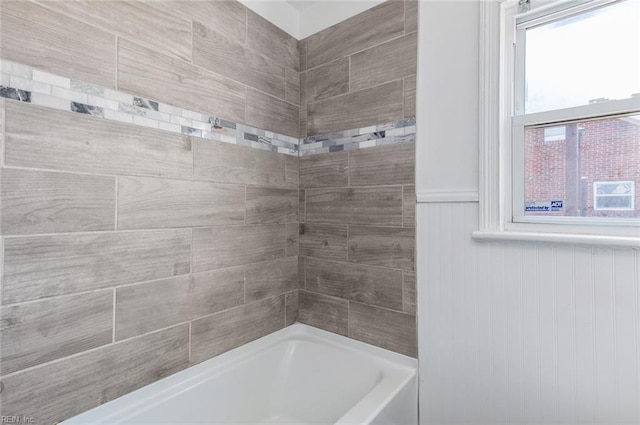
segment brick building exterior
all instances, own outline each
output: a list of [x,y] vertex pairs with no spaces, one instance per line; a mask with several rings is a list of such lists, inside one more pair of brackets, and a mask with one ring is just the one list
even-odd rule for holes
[[[609,217],[640,217],[640,119],[636,117],[616,118],[588,121],[562,126],[527,129],[525,133],[525,200],[529,202],[561,200],[565,203],[563,211],[558,213],[539,213],[543,215],[574,215],[592,217],[604,216]],[[633,210],[615,210],[602,208],[608,206],[615,206],[617,202],[629,202],[628,196],[633,192]],[[599,186],[598,205],[594,208],[594,185],[597,181]],[[609,193],[609,198],[603,199],[603,193]],[[629,184],[610,182],[634,182]]]

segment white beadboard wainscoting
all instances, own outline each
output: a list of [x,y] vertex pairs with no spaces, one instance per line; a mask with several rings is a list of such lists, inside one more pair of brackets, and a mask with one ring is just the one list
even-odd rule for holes
[[618,249],[548,243],[472,240],[471,233],[478,227],[478,203],[418,203],[419,336],[421,372],[421,424],[640,424],[640,292],[639,288],[640,252],[626,247]]

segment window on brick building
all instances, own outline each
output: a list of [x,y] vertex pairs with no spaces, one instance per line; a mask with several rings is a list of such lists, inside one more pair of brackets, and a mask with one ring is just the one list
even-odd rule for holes
[[[633,0],[564,2],[515,16],[514,21],[515,42],[512,129],[513,180],[512,219],[513,223],[581,223],[603,221],[625,223],[625,219],[636,220],[640,215],[640,205],[635,204],[640,197],[634,191],[640,187],[640,72],[640,2]],[[624,194],[601,194],[610,188],[625,190]],[[615,182],[624,182],[614,187]]]
[[544,137],[544,142],[562,141],[565,140],[566,134],[566,126],[562,125],[563,126],[554,126],[544,127],[543,131]]
[[635,201],[635,181],[605,181],[601,182],[594,182],[593,186],[594,210],[619,211],[631,211],[635,209],[634,205]]
[[640,244],[640,83],[640,0],[499,0],[495,2],[481,2],[480,63],[480,214],[479,229],[473,236],[482,239],[535,240],[634,246]]

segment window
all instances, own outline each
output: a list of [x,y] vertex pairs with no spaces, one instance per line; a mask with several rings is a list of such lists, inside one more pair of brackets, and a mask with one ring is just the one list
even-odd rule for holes
[[593,189],[594,209],[600,211],[633,211],[635,208],[635,181],[620,181],[610,182],[594,182]]
[[481,79],[484,85],[481,89],[481,233],[509,233],[513,236],[493,236],[516,239],[515,233],[598,235],[633,238],[636,244],[640,242],[640,207],[636,191],[640,184],[640,2],[636,0],[614,0],[532,1],[530,11],[520,13],[518,0],[503,0],[499,3],[481,2],[485,34],[481,33]]
[[562,141],[565,140],[566,130],[566,126],[554,126],[544,127],[543,131],[544,137],[544,142]]

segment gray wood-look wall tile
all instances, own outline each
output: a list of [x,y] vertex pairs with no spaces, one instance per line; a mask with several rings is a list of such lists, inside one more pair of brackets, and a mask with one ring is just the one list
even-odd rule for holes
[[303,103],[300,107],[298,124],[299,132],[299,137],[305,137],[308,135],[307,126],[307,105]]
[[77,234],[4,238],[4,269],[2,299],[3,304],[15,303],[145,281],[189,273],[190,269],[191,241],[191,231],[187,229],[153,231]]
[[416,205],[416,198],[415,185],[404,185],[403,190],[403,227],[415,227],[416,223],[415,215]]
[[416,317],[408,314],[353,302],[349,303],[349,337],[409,356],[417,358]]
[[349,152],[344,151],[301,157],[299,166],[300,172],[300,184],[301,188],[336,187],[346,187],[349,183]]
[[115,36],[27,1],[3,1],[0,10],[0,50],[4,59],[33,66],[62,76],[75,78],[113,88],[115,84]]
[[373,8],[312,35],[305,39],[307,54],[306,63],[309,69],[325,63],[381,43],[396,37],[404,33],[404,6],[402,2],[392,1],[387,1]]
[[199,228],[193,229],[193,270],[196,272],[253,263],[285,257],[285,225],[253,225],[251,226],[228,226],[212,228]]
[[0,374],[4,375],[94,348],[112,342],[113,308],[113,290],[106,290],[93,293],[70,296],[0,308]]
[[416,76],[415,75],[404,78],[404,119],[415,118],[416,114]]
[[199,180],[204,180],[225,183],[245,184],[275,187],[286,187],[285,170],[285,155],[224,143],[213,142],[205,139],[194,139],[192,145],[194,157],[194,179]]
[[289,292],[285,296],[285,327],[293,324],[297,321],[299,308],[298,305],[298,291],[297,290]]
[[348,301],[337,298],[309,292],[304,290],[298,290],[298,304],[299,308],[298,317],[299,322],[335,333],[346,336],[348,335]]
[[320,222],[332,224],[365,224],[398,226],[402,224],[402,186],[389,186],[387,187],[352,188],[312,189],[306,190],[306,222]]
[[257,187],[246,187],[246,224],[273,223],[286,223],[298,221],[298,191],[294,189],[288,189]]
[[410,33],[417,30],[418,24],[418,14],[419,0],[405,0],[405,33]]
[[392,122],[402,119],[403,113],[403,85],[402,80],[392,82],[314,103],[307,104],[307,129],[308,135],[314,135],[355,128],[378,123]]
[[417,60],[417,32],[409,34],[355,54],[350,57],[350,82],[351,92],[374,86],[390,81],[416,74]]
[[37,0],[41,5],[111,33],[141,42],[185,60],[191,60],[191,21],[175,15],[161,1],[145,2],[119,1],[98,1],[86,0],[67,2],[69,1],[59,1]]
[[302,71],[307,70],[308,66],[307,65],[307,39],[302,39],[304,40],[299,40],[298,45],[298,50],[300,58],[300,71]]
[[299,130],[299,107],[249,87],[247,89],[246,123],[252,126],[276,132],[290,136],[297,137]]
[[6,164],[14,166],[108,174],[143,175],[188,179],[192,177],[192,165],[191,144],[181,135],[107,120],[91,116],[66,112],[19,102],[7,102]]
[[306,220],[306,191],[300,188],[299,193],[299,222],[304,223]]
[[298,281],[298,264],[297,257],[289,257],[282,259],[278,259],[246,266],[245,282],[246,286],[245,296],[246,296],[245,302],[251,302],[270,297],[276,296],[297,289]]
[[285,317],[285,295],[280,295],[233,308],[192,322],[191,335],[191,363],[198,363],[273,332],[284,327]]
[[0,204],[0,222],[1,234],[7,235],[102,230],[113,230],[115,226],[115,177],[63,173],[5,168],[0,171],[1,175]]
[[241,2],[234,0],[219,0],[212,2],[197,0],[159,0],[157,2],[163,9],[179,15],[188,20],[196,20],[204,22],[228,38],[235,40],[239,43],[244,44],[246,40],[247,15],[248,9]]
[[397,268],[412,271],[414,270],[415,256],[415,230],[411,228],[377,227],[369,226],[350,226],[349,231],[349,240],[348,255],[349,261],[386,267]]
[[193,63],[225,77],[238,81],[282,99],[285,97],[285,74],[284,65],[272,60],[260,52],[255,51],[232,39],[226,37],[204,23],[194,20],[193,27]]
[[337,60],[320,66],[307,71],[306,84],[306,101],[311,102],[329,98],[337,95],[344,94],[349,92],[349,80],[350,60],[347,56]]
[[297,156],[285,155],[285,187],[292,189],[299,190],[299,159]]
[[306,285],[305,281],[306,277],[305,272],[305,257],[298,257],[298,288],[301,289],[305,289]]
[[285,254],[287,257],[292,256],[299,256],[299,223],[290,223],[286,225],[286,250]]
[[305,71],[304,72],[300,72],[300,101],[301,106],[306,105],[306,104],[308,100],[308,73],[309,72]]
[[273,24],[253,11],[249,10],[247,24],[248,31],[247,46],[255,51],[260,52],[267,56],[273,60],[297,71],[299,70],[299,53],[297,47],[298,42],[295,38]]
[[415,273],[403,272],[403,311],[412,314],[416,314],[416,307],[417,303],[416,292],[416,277]]
[[5,158],[4,159],[5,147],[5,132],[6,126],[5,121],[6,113],[5,100],[3,97],[0,101],[0,164],[4,164]]
[[299,251],[301,256],[340,261],[347,261],[347,245],[348,225],[332,225],[311,223],[307,223],[300,226],[300,246]]
[[349,165],[350,181],[350,186],[366,186],[400,184],[412,184],[415,180],[415,143],[399,143],[401,144],[390,145],[373,148],[356,150],[350,153]]
[[118,177],[118,229],[134,229],[205,226],[243,223],[245,215],[245,186],[236,185],[140,177]]
[[1,379],[5,390],[0,393],[3,415],[28,415],[33,417],[37,424],[50,424],[57,423],[170,375],[187,367],[189,363],[189,325],[185,324],[179,326],[103,347],[68,358],[17,373]]
[[314,292],[347,299],[372,305],[376,305],[401,311],[403,307],[403,287],[402,272],[398,270],[339,262],[320,260],[312,258],[306,258],[306,290]]
[[164,328],[218,312],[242,304],[244,300],[244,267],[234,267],[164,279],[156,281],[116,288],[116,308],[115,339],[119,340],[147,333],[151,331]]
[[182,61],[173,57],[161,54],[123,39],[119,39],[118,46],[118,86],[119,90],[138,94],[162,102],[205,113],[209,113],[238,122],[244,122],[245,112],[246,86],[206,71],[201,68]]
[[290,68],[285,68],[285,80],[286,84],[285,91],[285,100],[290,103],[297,105],[300,105],[301,98],[300,87],[300,73]]

